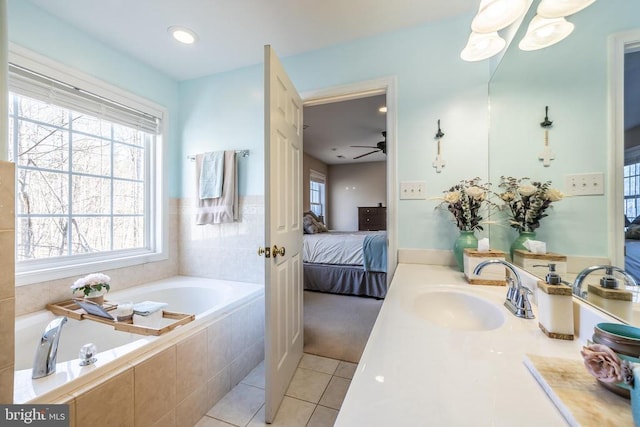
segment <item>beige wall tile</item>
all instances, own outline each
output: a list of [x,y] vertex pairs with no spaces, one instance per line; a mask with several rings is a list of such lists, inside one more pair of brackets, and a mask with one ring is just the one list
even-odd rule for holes
[[0,161],[0,230],[15,230],[15,163],[4,161]]
[[16,316],[18,316],[32,312],[45,309],[46,304],[49,300],[49,288],[47,284],[35,284],[31,285],[26,285],[15,287],[16,309]]
[[204,385],[191,389],[192,393],[179,403],[176,410],[176,422],[178,426],[194,426],[206,413],[209,408],[208,403],[207,386],[205,383]]
[[76,398],[76,424],[79,426],[134,426],[134,374],[133,369],[129,369],[90,391],[81,395]]
[[160,419],[176,406],[176,347],[172,346],[135,367],[135,426],[150,426]]
[[14,374],[14,366],[12,365],[4,369],[0,370],[0,404],[8,404],[13,403],[13,396]]
[[172,410],[169,412],[159,420],[155,423],[154,422],[153,427],[182,427],[182,425],[176,423],[176,410]]
[[176,399],[179,403],[186,397],[196,388],[205,388],[207,377],[207,361],[206,354],[208,346],[206,329],[192,336],[177,344],[177,380]]
[[0,369],[15,365],[14,364],[14,354],[15,332],[14,321],[15,317],[14,310],[14,298],[0,300],[0,348],[3,348],[0,352]]
[[15,261],[14,238],[14,230],[0,230],[0,299],[11,298],[15,297]]

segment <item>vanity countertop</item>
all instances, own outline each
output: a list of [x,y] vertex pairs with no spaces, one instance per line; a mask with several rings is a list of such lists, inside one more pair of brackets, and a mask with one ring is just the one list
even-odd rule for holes
[[[462,274],[449,267],[400,263],[369,339],[335,424],[336,427],[366,426],[515,426],[567,426],[566,421],[524,364],[525,354],[581,360],[579,351],[588,336],[579,336],[573,341],[554,340],[546,337],[539,328],[537,319],[519,319],[502,307],[507,287],[469,285]],[[468,331],[447,329],[421,317],[412,307],[421,292],[437,289],[469,289],[476,295],[496,303],[504,312],[504,324],[497,329],[485,331]],[[580,331],[589,331],[593,328],[581,324]],[[587,320],[593,310],[582,316]]]

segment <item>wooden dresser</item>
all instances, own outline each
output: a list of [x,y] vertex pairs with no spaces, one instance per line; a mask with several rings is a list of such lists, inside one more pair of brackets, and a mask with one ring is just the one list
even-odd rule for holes
[[371,231],[386,230],[386,207],[358,207],[358,229],[361,231]]

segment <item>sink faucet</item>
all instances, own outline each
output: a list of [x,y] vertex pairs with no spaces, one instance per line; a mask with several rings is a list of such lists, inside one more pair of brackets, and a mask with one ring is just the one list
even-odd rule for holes
[[615,271],[621,274],[630,285],[638,286],[637,282],[629,273],[618,267],[610,265],[595,265],[586,268],[577,275],[573,285],[573,294],[580,297],[586,298],[588,291],[582,291],[582,284],[587,275],[595,271],[603,269],[605,270],[605,275],[600,280],[600,285],[605,288],[612,289],[618,289],[618,280],[614,277],[613,272]]
[[515,266],[503,260],[497,259],[489,259],[478,264],[475,268],[473,274],[477,276],[485,266],[492,264],[502,264],[510,270],[513,276],[508,277],[509,287],[504,305],[516,316],[527,319],[535,319],[528,296],[533,291],[522,285],[522,280]]
[[62,328],[67,321],[67,317],[57,317],[46,326],[36,351],[32,372],[32,378],[35,379],[47,376],[55,372],[56,368],[56,363],[58,344]]

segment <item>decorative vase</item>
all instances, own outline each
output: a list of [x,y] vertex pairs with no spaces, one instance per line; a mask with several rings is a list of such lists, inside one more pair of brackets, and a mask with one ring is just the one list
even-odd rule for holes
[[460,231],[460,235],[456,240],[454,244],[453,250],[457,265],[460,271],[464,271],[464,248],[470,248],[477,249],[478,244],[478,240],[475,235],[473,231]]
[[532,231],[521,231],[518,236],[513,242],[510,247],[510,254],[512,262],[514,258],[514,251],[517,249],[528,250],[523,244],[528,240],[536,240],[536,233]]
[[86,295],[84,299],[91,301],[99,305],[103,305],[104,303],[104,291],[93,291]]

